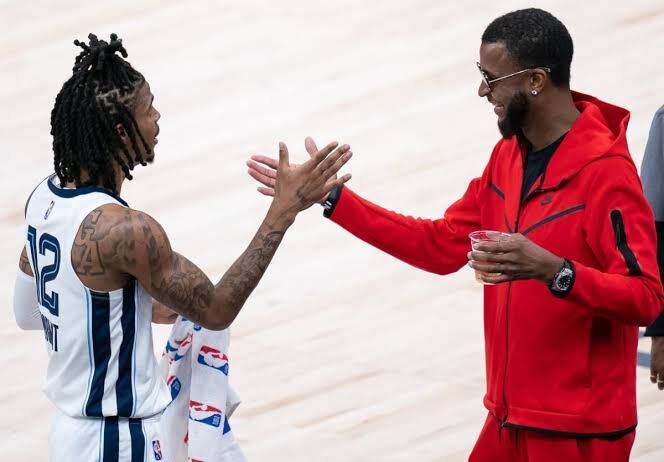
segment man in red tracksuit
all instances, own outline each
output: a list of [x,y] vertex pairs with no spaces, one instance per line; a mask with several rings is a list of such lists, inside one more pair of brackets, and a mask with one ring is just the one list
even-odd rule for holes
[[[470,462],[497,461],[564,462],[575,461],[628,462],[636,427],[636,362],[638,326],[650,324],[660,313],[664,300],[656,260],[656,238],[653,219],[625,140],[629,111],[570,90],[569,83],[573,41],[564,25],[545,10],[529,9],[510,13],[494,20],[483,33],[478,66],[483,77],[478,93],[493,105],[503,139],[498,142],[482,175],[472,181],[464,195],[437,220],[416,219],[388,211],[364,199],[348,188],[339,188],[325,200],[326,216],[364,241],[416,267],[439,274],[453,273],[468,263],[485,276],[484,302],[487,390],[483,402],[490,413],[470,457]],[[483,228],[511,233],[507,240],[470,249],[469,233]],[[260,191],[270,195],[274,172],[250,161],[250,174],[267,186]],[[274,161],[258,155],[254,160],[276,169]]]

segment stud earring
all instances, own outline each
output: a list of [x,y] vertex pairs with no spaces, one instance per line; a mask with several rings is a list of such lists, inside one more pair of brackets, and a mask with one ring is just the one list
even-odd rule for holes
[[536,90],[532,90],[531,93],[533,96],[537,96],[538,92]]

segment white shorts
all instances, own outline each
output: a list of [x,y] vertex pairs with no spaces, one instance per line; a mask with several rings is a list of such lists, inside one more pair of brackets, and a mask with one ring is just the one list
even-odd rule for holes
[[71,417],[57,410],[52,422],[51,431],[49,437],[49,462],[56,462],[169,462],[168,458],[164,451],[160,435],[159,416],[145,419]]

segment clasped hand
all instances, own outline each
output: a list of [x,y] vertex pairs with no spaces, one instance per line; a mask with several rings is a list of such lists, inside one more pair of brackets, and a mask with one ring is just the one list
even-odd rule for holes
[[478,276],[484,283],[495,284],[517,280],[535,279],[549,284],[555,275],[563,267],[563,259],[555,255],[536,244],[521,234],[512,234],[506,239],[494,242],[483,242],[477,243],[472,251],[468,253],[469,266],[478,272]]

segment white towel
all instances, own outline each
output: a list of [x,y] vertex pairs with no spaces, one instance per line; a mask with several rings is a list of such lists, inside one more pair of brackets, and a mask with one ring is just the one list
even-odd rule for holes
[[229,386],[228,375],[229,369],[228,354],[230,339],[230,333],[228,329],[221,331],[211,331],[200,327],[180,316],[176,321],[173,328],[160,363],[161,369],[171,393],[173,400],[162,416],[162,435],[165,452],[172,462],[200,461],[205,462],[247,462],[231,430],[228,419],[240,403],[239,395]]

